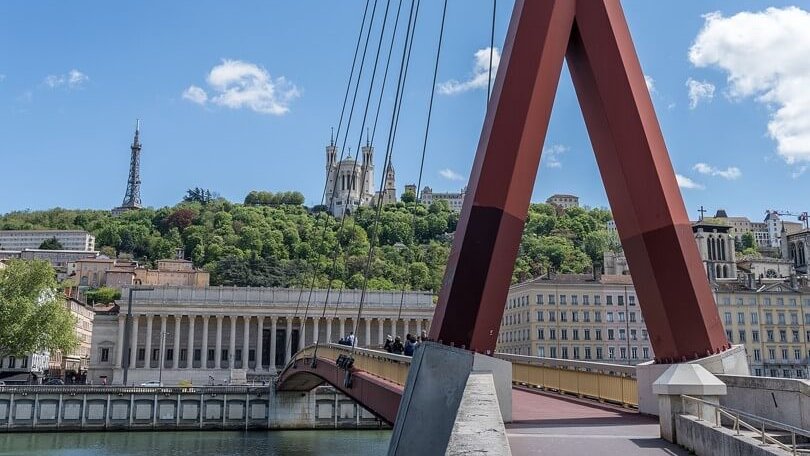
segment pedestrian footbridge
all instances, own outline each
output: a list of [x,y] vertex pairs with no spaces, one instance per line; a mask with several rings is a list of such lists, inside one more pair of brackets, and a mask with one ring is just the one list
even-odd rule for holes
[[[394,422],[408,376],[411,358],[373,349],[352,347],[336,344],[319,344],[306,347],[296,354],[278,377],[277,389],[281,391],[308,391],[324,383],[332,385],[390,424]],[[512,364],[512,381],[514,386],[548,391],[634,408],[638,407],[638,393],[634,366],[629,366],[504,354],[494,355]]]

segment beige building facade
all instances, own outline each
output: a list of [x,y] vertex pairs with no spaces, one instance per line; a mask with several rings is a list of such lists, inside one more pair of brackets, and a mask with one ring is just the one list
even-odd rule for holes
[[95,251],[95,237],[86,231],[76,230],[0,230],[0,249],[5,250],[13,250],[38,249],[43,242],[49,239],[56,238],[62,244],[62,248],[66,250]]
[[48,376],[52,378],[60,378],[68,382],[74,382],[83,383],[89,367],[93,327],[95,312],[87,305],[71,297],[65,297],[65,306],[71,313],[76,320],[75,331],[80,345],[73,351],[64,355],[60,350],[50,354]]
[[210,275],[207,271],[195,269],[191,261],[179,259],[171,259],[159,260],[157,269],[150,269],[140,266],[135,262],[128,260],[101,258],[90,258],[79,260],[74,262],[71,268],[73,272],[72,277],[80,287],[86,287],[95,288],[103,286],[118,288],[135,285],[207,287],[209,285]]
[[[164,384],[176,384],[185,380],[194,384],[223,383],[235,375],[250,379],[267,379],[287,363],[297,350],[315,342],[336,341],[354,331],[358,346],[382,346],[387,335],[403,336],[408,333],[417,334],[429,328],[435,306],[430,292],[367,292],[362,313],[358,318],[360,290],[345,290],[341,293],[332,292],[325,310],[326,290],[315,290],[310,300],[308,290],[265,288],[212,287],[161,287],[154,290],[135,292],[133,301],[130,339],[126,345],[133,348],[125,350],[127,300],[122,298],[114,309],[97,314],[94,327],[89,378],[95,383],[122,384],[124,357],[129,356],[128,384],[162,380]],[[122,295],[127,297],[128,289],[123,288]]]

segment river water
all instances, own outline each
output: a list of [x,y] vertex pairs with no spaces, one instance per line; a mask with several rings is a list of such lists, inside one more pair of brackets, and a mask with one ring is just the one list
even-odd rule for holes
[[387,450],[391,431],[363,430],[306,430],[302,431],[261,431],[239,432],[232,431],[98,432],[21,433],[0,434],[0,456],[19,456],[24,455],[47,456],[177,456],[181,455],[202,456],[248,456],[291,455],[314,456],[319,455],[340,456],[345,455],[360,456],[383,455]]

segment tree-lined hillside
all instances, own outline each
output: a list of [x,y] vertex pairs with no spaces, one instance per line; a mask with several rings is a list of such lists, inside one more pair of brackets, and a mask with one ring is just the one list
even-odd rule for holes
[[[109,256],[127,254],[147,263],[172,256],[179,247],[195,265],[210,271],[212,285],[263,286],[309,286],[313,265],[317,272],[316,286],[325,286],[332,269],[334,250],[339,250],[334,268],[337,287],[361,287],[375,215],[374,208],[362,208],[343,223],[322,211],[312,211],[301,205],[301,199],[296,192],[283,193],[251,192],[243,205],[212,197],[212,193],[196,189],[174,207],[132,211],[113,218],[108,211],[52,209],[46,211],[14,212],[0,216],[0,229],[84,229],[96,235],[96,246]],[[383,207],[378,227],[377,245],[372,260],[369,287],[377,289],[412,289],[438,291],[459,215],[440,202],[427,207],[412,203],[399,203]],[[530,209],[520,252],[515,268],[514,280],[524,280],[547,272],[549,268],[562,272],[589,272],[594,261],[601,261],[602,251],[610,246],[610,239],[604,228],[611,215],[607,210],[574,208],[563,211],[546,204],[533,204]]]

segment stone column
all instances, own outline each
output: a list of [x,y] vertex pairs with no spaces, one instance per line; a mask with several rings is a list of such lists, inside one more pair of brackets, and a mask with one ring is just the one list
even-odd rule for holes
[[339,338],[342,338],[346,336],[345,327],[345,318],[340,318],[339,321],[339,330],[340,328],[339,334]]
[[122,368],[124,338],[126,318],[126,315],[122,314],[119,314],[118,319],[119,326],[118,329],[118,338],[117,345],[116,361],[115,368]]
[[188,332],[187,355],[187,359],[186,368],[193,368],[194,338],[194,330],[196,315],[188,315]]
[[222,353],[222,337],[223,315],[216,315],[216,329],[215,352],[215,362],[214,369],[221,369],[221,365],[222,361],[221,357]]
[[161,333],[159,341],[159,349],[161,352],[158,357],[158,363],[159,367],[161,362],[164,364],[162,367],[165,367],[165,347],[163,345],[163,334],[167,332],[168,326],[167,328],[167,323],[168,315],[161,315]]
[[277,351],[276,343],[277,321],[278,317],[274,316],[271,316],[271,326],[270,349],[270,354],[269,358],[270,362],[268,368],[272,372],[274,372],[276,367],[276,349]]
[[204,315],[200,318],[202,318],[203,328],[202,337],[201,360],[201,368],[206,369],[208,366],[208,342],[209,322],[210,316]]
[[172,369],[179,369],[180,349],[180,337],[181,323],[182,315],[174,315],[175,322],[174,335],[174,341],[173,356]]
[[264,316],[257,316],[257,336],[256,353],[256,357],[255,370],[260,372],[263,371],[263,364],[262,360],[263,356],[263,329]]
[[235,365],[236,334],[236,328],[237,316],[230,316],[230,333],[229,350],[229,354],[228,365],[230,369],[234,369]]
[[153,327],[153,315],[146,315],[146,329],[145,352],[145,361],[144,368],[151,368],[152,335]]
[[327,343],[331,343],[333,342],[332,337],[332,327],[333,319],[331,318],[326,318],[326,341]]
[[420,318],[416,319],[416,336],[418,339],[421,335],[422,327],[422,320],[423,319]]
[[292,320],[289,316],[285,317],[286,321],[286,332],[285,355],[285,365],[290,362],[291,356],[291,342],[292,324]]
[[302,350],[306,345],[306,331],[305,327],[306,323],[306,319],[304,318],[299,318],[299,342],[297,350]]
[[319,321],[320,319],[314,316],[313,321],[313,343],[318,343],[319,335]]
[[384,327],[384,318],[378,318],[378,333],[379,345],[383,346],[385,340]]
[[137,351],[139,320],[139,315],[136,314],[132,316],[132,328],[130,346],[130,359],[129,368],[133,369],[137,367]]
[[249,337],[251,316],[243,316],[244,333],[243,338],[242,361],[242,369],[249,369]]
[[366,347],[370,347],[371,345],[371,320],[367,318],[365,318],[365,336],[364,343]]

